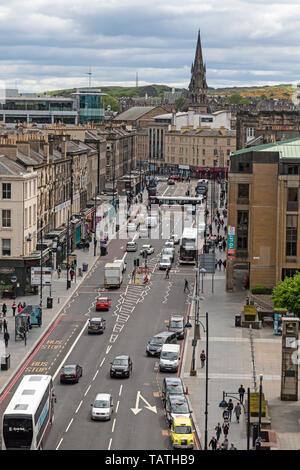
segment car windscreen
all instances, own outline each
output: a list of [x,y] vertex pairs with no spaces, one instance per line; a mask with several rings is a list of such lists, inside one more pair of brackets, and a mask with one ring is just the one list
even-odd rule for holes
[[128,365],[128,361],[125,359],[116,359],[113,361],[113,365],[119,365],[126,366]]
[[100,326],[101,325],[101,321],[90,321],[89,324],[91,326]]
[[107,299],[98,299],[98,303],[107,303]]
[[181,320],[170,320],[169,327],[172,328],[183,328],[183,321]]
[[177,413],[184,414],[189,413],[189,410],[187,402],[183,402],[179,401],[177,402],[173,401],[171,405],[171,409],[172,413]]
[[190,426],[175,426],[175,433],[178,434],[191,434],[192,432],[192,430]]
[[161,259],[161,263],[170,263],[170,258],[168,257],[163,258]]
[[163,359],[174,360],[176,360],[178,356],[176,352],[166,351],[164,351],[162,352],[160,357]]
[[184,392],[183,388],[181,383],[176,383],[174,384],[168,384],[167,387],[167,392],[171,394],[183,394]]
[[64,366],[63,368],[63,372],[67,374],[72,373],[74,373],[76,369],[76,367],[74,366]]
[[95,400],[94,404],[94,408],[109,408],[110,406],[109,401],[105,400]]
[[162,337],[153,337],[150,342],[151,345],[155,345],[159,346],[164,344],[164,341]]

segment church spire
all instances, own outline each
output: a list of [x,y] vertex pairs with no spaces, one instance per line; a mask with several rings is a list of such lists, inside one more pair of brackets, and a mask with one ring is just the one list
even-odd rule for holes
[[200,32],[200,28],[198,31],[197,43],[194,63],[192,64],[191,71],[191,77],[188,94],[186,102],[186,106],[193,109],[196,112],[207,112],[207,94],[206,71],[206,67],[203,61],[201,41]]

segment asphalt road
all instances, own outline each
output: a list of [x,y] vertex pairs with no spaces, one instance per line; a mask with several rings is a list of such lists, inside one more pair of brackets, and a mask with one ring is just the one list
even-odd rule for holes
[[[160,388],[165,374],[158,373],[158,359],[147,357],[145,351],[148,340],[157,333],[166,329],[166,323],[171,313],[179,313],[185,315],[187,310],[187,300],[183,292],[184,276],[192,282],[194,278],[193,266],[179,266],[176,255],[169,279],[165,279],[165,272],[158,269],[159,256],[165,241],[164,239],[145,240],[137,238],[139,250],[143,244],[151,243],[156,250],[148,259],[147,263],[152,272],[149,283],[145,285],[135,285],[130,278],[134,260],[139,253],[126,253],[127,269],[121,289],[105,291],[103,287],[104,263],[124,257],[126,240],[112,240],[109,246],[109,254],[104,258],[100,258],[95,267],[61,315],[51,332],[43,340],[29,360],[23,374],[41,373],[53,375],[57,399],[54,423],[47,439],[45,449],[75,450],[105,450],[109,449],[122,450],[171,450],[169,434],[160,396]],[[95,302],[98,295],[107,292],[111,300],[111,311],[101,313],[106,320],[106,329],[103,335],[87,335],[87,321],[95,313]],[[90,419],[91,405],[97,393],[111,393],[114,401],[114,412],[110,421],[104,422],[95,422]],[[118,354],[128,354],[133,362],[133,372],[129,379],[109,378],[110,363]],[[59,373],[63,363],[79,363],[83,368],[83,375],[78,384],[59,384]],[[176,183],[174,187],[160,182],[159,193],[164,195],[185,194],[187,183]],[[17,382],[1,406],[1,415],[19,382]]]

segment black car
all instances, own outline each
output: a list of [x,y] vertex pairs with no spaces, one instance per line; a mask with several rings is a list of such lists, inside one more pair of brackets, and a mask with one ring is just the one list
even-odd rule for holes
[[83,370],[81,366],[76,364],[77,365],[71,364],[73,365],[64,365],[61,371],[60,376],[60,383],[78,383],[80,377],[82,376]]
[[184,337],[184,317],[179,315],[172,315],[169,320],[168,330],[171,332],[175,332],[177,336],[178,339],[183,339]]
[[132,371],[132,362],[129,356],[125,355],[120,355],[122,356],[117,356],[111,364],[110,372],[110,376],[113,377],[129,377]]
[[147,356],[160,356],[161,350],[163,345],[166,344],[176,344],[177,342],[177,336],[175,332],[165,331],[155,335],[148,343],[146,348],[146,352]]
[[191,412],[187,399],[185,395],[169,395],[166,400],[165,408],[166,416],[169,425],[171,425],[175,416],[181,415],[185,415],[186,417],[190,417]]
[[177,377],[165,377],[163,382],[162,389],[162,399],[165,407],[167,397],[170,395],[183,395],[186,393],[184,387],[183,383],[181,378]]
[[106,320],[100,317],[90,318],[88,325],[88,334],[103,334],[106,327]]

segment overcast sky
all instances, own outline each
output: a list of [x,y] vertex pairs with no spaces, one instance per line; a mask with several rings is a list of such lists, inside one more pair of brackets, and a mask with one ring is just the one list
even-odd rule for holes
[[191,64],[194,59],[198,28],[201,32],[203,55],[207,70],[208,86],[217,87],[288,83],[298,83],[300,79],[300,0],[125,0],[25,0],[0,1],[0,52],[2,85],[28,92],[88,86],[88,73],[91,66],[92,86],[122,85],[129,86],[135,85],[137,71],[140,85],[157,83],[178,87],[188,87]]

